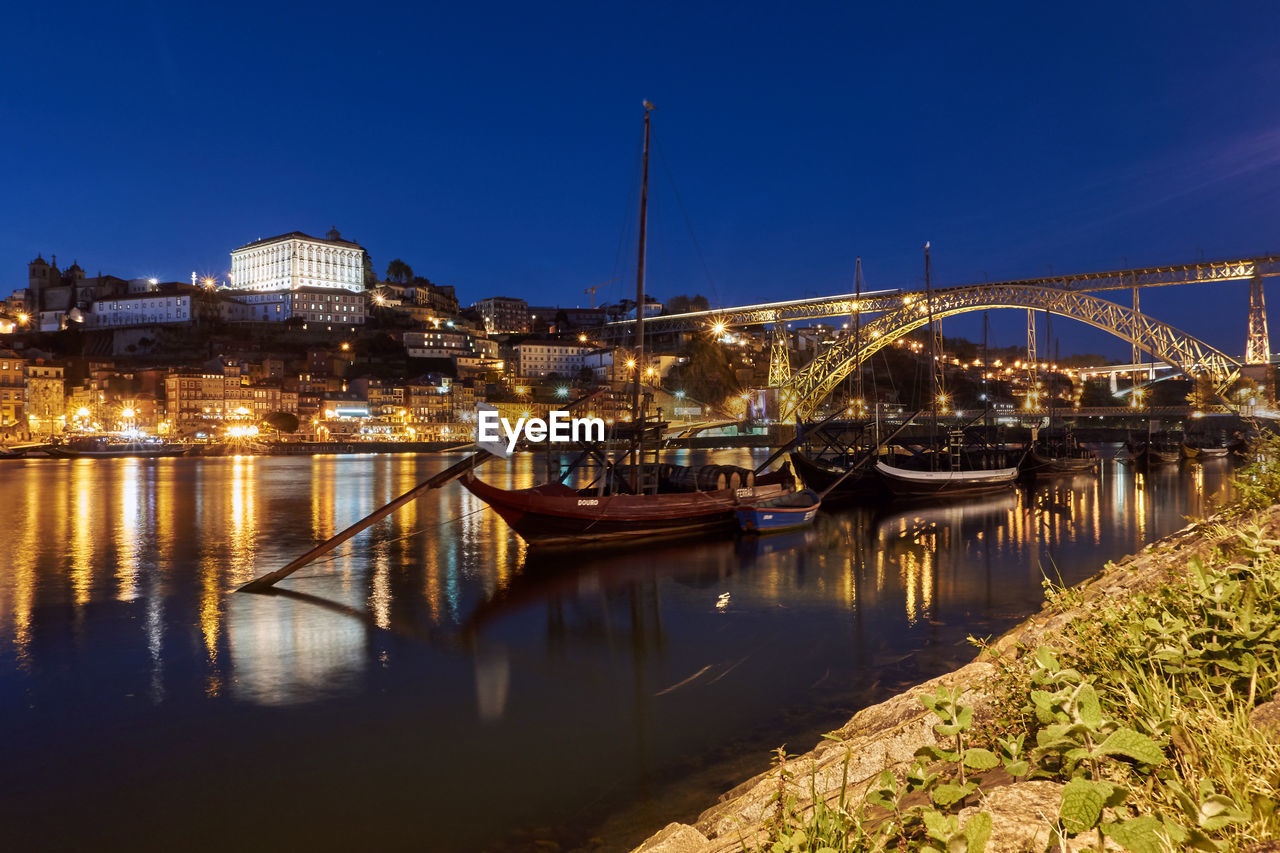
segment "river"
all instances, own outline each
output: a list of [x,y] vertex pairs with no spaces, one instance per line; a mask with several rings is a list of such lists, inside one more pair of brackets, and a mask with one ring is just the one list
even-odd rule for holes
[[[0,835],[9,849],[389,849],[458,851],[572,848],[603,837],[606,849],[625,849],[671,820],[690,820],[721,792],[767,766],[773,746],[801,752],[860,708],[972,658],[966,637],[997,635],[1040,606],[1044,577],[1072,584],[1222,502],[1229,491],[1230,465],[1178,466],[1144,477],[1108,460],[1100,474],[945,508],[880,507],[823,513],[812,530],[756,540],[721,538],[603,553],[531,556],[500,519],[454,483],[420,500],[288,580],[272,595],[234,594],[234,587],[289,560],[461,457],[438,454],[149,460],[23,460],[0,462],[0,555]],[[500,484],[528,485],[536,467],[528,454],[481,470]],[[766,451],[684,452],[672,461],[748,464]]]

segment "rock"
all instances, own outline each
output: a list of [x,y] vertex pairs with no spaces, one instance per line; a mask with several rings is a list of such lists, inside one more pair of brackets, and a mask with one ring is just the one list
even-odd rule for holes
[[1045,850],[1049,845],[1052,825],[1059,812],[1063,784],[1047,781],[1025,781],[993,789],[985,795],[980,805],[963,809],[959,814],[962,824],[978,812],[987,812],[992,817],[992,831],[986,847],[987,853],[1019,853],[1026,850]]
[[691,825],[672,823],[649,838],[635,853],[701,853],[708,845],[708,839]]
[[1250,726],[1265,736],[1270,740],[1274,741],[1280,738],[1280,700],[1273,699],[1256,707],[1249,713],[1248,718]]

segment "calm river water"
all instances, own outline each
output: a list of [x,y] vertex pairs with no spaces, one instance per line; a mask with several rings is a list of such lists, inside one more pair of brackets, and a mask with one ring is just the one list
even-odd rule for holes
[[[726,539],[546,559],[531,557],[499,518],[455,484],[433,493],[282,584],[278,595],[232,594],[233,587],[289,560],[460,457],[385,455],[153,460],[0,461],[0,732],[0,834],[7,849],[292,849],[521,850],[542,839],[569,849],[603,837],[607,849],[624,849],[671,820],[692,818],[721,792],[768,765],[771,748],[806,749],[859,708],[973,657],[965,636],[998,634],[1040,606],[1043,575],[1074,583],[1225,499],[1228,464],[1174,468],[1143,478],[1110,461],[1099,475],[942,509],[887,507],[822,514],[813,530],[754,541]],[[483,472],[498,482],[527,486],[535,468],[527,455]],[[747,464],[762,451],[685,453],[685,461]]]

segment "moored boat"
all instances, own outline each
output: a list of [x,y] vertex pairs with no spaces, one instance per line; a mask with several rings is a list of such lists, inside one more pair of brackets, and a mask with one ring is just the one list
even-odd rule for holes
[[91,440],[64,444],[52,444],[44,448],[47,454],[56,458],[156,458],[175,457],[185,455],[189,448],[183,445],[160,442],[135,441],[131,442],[116,442],[100,440]]
[[785,495],[795,481],[788,470],[758,477],[752,487],[651,494],[597,494],[590,490],[579,491],[556,482],[524,489],[508,490],[488,484],[472,475],[461,478],[462,486],[494,509],[529,546],[554,547],[679,537],[706,532],[732,530],[737,508]]
[[1018,467],[969,470],[915,470],[897,467],[878,461],[875,470],[895,496],[903,498],[952,497],[992,493],[1011,488],[1015,484],[1018,474]]
[[[733,529],[737,507],[779,497],[795,488],[790,466],[766,475],[745,477],[724,471],[724,466],[705,466],[696,472],[674,466],[645,461],[646,433],[660,439],[664,424],[646,414],[646,395],[641,386],[642,371],[634,370],[627,447],[615,464],[602,442],[582,445],[579,461],[590,459],[602,466],[594,481],[596,486],[577,490],[563,484],[567,471],[556,481],[523,489],[503,489],[478,479],[472,471],[462,478],[462,486],[494,509],[525,542],[534,547],[560,547],[678,537]],[[644,273],[650,119],[651,104],[646,100],[640,200],[636,306],[645,304]],[[634,364],[644,364],[644,311],[636,311]]]
[[823,499],[832,504],[887,497],[885,487],[869,464],[851,472],[834,468],[812,459],[801,451],[792,451],[790,457],[795,471],[809,488],[819,492],[828,492]]
[[1037,445],[1031,445],[1020,466],[1021,473],[1039,476],[1072,475],[1091,472],[1097,468],[1099,463],[1098,455],[1086,448],[1072,448],[1052,449]]
[[1180,449],[1182,457],[1189,460],[1201,460],[1226,457],[1231,452],[1231,448],[1227,446],[1197,446],[1184,442]]
[[1177,463],[1182,456],[1179,450],[1162,449],[1149,444],[1134,445],[1130,450],[1132,462],[1135,469],[1139,471],[1146,471],[1153,468]]
[[771,533],[795,529],[812,523],[823,501],[811,488],[800,491],[739,506],[736,511],[739,528],[745,533]]

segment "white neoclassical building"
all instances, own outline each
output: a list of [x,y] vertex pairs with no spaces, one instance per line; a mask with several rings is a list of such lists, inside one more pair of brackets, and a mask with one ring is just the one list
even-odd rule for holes
[[231,285],[233,289],[258,291],[281,290],[296,290],[302,288],[338,288],[359,293],[364,290],[364,271],[365,251],[359,244],[342,239],[336,229],[331,229],[325,238],[312,237],[301,232],[294,232],[253,242],[231,251]]

